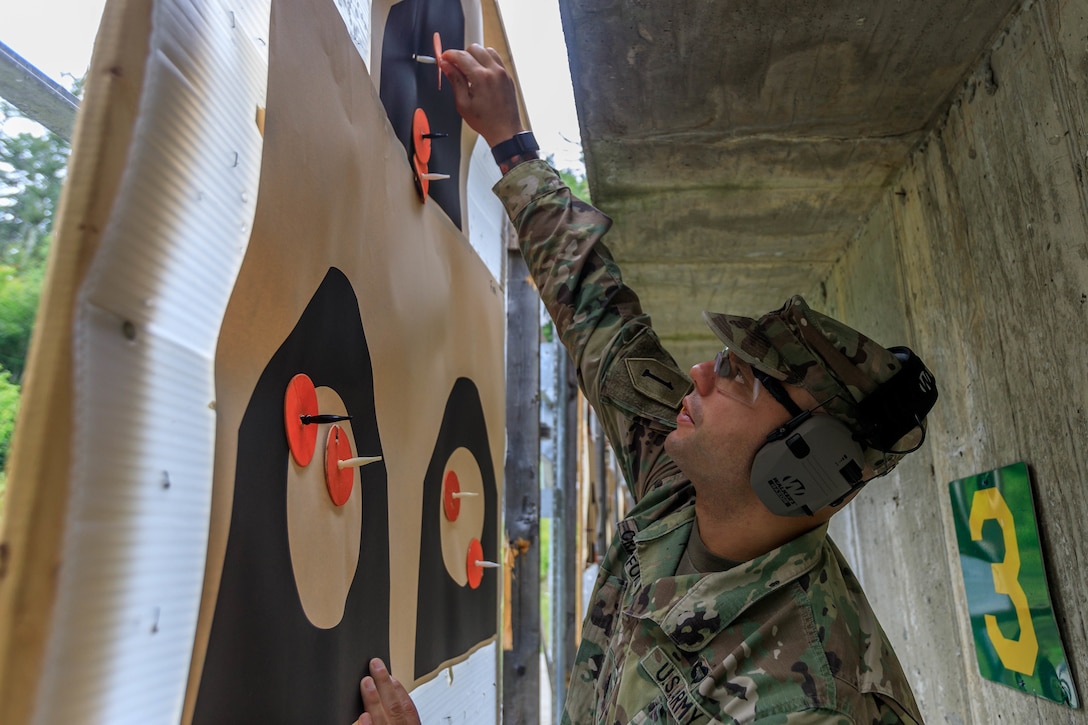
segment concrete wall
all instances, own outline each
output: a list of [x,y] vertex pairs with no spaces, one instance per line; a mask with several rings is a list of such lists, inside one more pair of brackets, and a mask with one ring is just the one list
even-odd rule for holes
[[906,343],[919,351],[937,377],[941,392],[925,450],[907,459],[896,474],[874,484],[833,524],[833,535],[855,567],[909,674],[927,722],[978,725],[994,723],[1088,723],[1086,709],[1072,710],[981,679],[976,663],[947,484],[951,480],[1022,460],[1030,464],[1044,555],[1056,616],[1082,702],[1088,698],[1088,593],[1084,576],[1088,555],[1088,250],[1088,4],[1081,0],[1041,0],[1020,10],[951,104],[950,109],[861,228],[854,243],[814,297],[886,344]]

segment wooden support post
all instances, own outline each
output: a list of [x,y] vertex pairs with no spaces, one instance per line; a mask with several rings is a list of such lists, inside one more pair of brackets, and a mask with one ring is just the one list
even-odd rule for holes
[[539,296],[530,281],[527,266],[516,248],[507,253],[507,451],[505,467],[505,518],[509,544],[516,554],[507,598],[512,634],[503,658],[503,724],[508,725],[538,725],[540,721],[540,658],[541,654],[539,517],[540,513],[539,456],[540,431],[539,426]]
[[606,467],[606,452],[607,444],[603,427],[595,413],[590,417],[591,437],[594,447],[594,478],[593,482],[597,504],[597,523],[595,535],[595,552],[598,562],[603,559],[608,546],[612,515]]
[[557,402],[559,424],[556,437],[557,462],[555,494],[552,524],[552,550],[551,565],[553,573],[552,602],[553,675],[553,722],[560,723],[576,651],[576,636],[579,624],[580,609],[576,589],[582,573],[578,555],[577,537],[579,520],[579,499],[577,487],[577,446],[578,388],[573,364],[566,352],[562,349],[557,366],[558,371]]

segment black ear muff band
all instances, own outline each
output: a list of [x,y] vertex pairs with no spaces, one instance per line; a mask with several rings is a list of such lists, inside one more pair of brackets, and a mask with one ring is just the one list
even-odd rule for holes
[[888,348],[902,363],[901,369],[891,378],[882,384],[857,405],[857,417],[864,430],[864,437],[869,446],[880,451],[893,452],[893,446],[913,429],[917,428],[936,402],[938,395],[934,377],[921,360],[907,347]]
[[781,382],[767,375],[758,369],[752,368],[752,373],[768,392],[795,418],[804,414],[804,412],[789,396]]

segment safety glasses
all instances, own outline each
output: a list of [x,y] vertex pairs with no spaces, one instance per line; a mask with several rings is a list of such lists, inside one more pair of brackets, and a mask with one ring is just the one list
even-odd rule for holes
[[717,378],[725,380],[732,379],[742,385],[742,390],[748,390],[748,400],[755,401],[760,386],[767,389],[770,394],[793,416],[800,415],[803,411],[789,396],[780,381],[755,368],[748,363],[741,360],[726,347],[715,355],[713,370]]
[[725,348],[715,356],[713,369],[715,374],[715,387],[717,391],[727,396],[749,405],[753,403],[758,395],[760,386],[750,365],[742,361]]

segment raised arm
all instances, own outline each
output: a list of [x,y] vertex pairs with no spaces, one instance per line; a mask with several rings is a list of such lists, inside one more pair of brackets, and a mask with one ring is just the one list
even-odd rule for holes
[[[504,150],[495,154],[505,177],[494,187],[517,230],[521,250],[544,303],[577,368],[581,386],[602,423],[636,499],[642,498],[649,480],[662,480],[663,468],[672,464],[662,450],[665,436],[673,428],[682,397],[691,385],[660,345],[634,291],[624,284],[618,267],[601,239],[613,222],[602,212],[573,196],[557,174],[542,161],[522,162],[536,154],[507,156]],[[442,55],[442,66],[453,85],[457,107],[467,122],[495,149],[505,149],[510,138],[523,132],[514,85],[496,51],[473,45],[467,51],[449,50]]]

